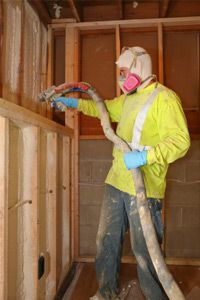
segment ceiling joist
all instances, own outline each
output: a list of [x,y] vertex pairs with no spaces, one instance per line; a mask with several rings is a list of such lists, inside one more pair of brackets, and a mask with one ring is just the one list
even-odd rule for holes
[[30,0],[28,0],[28,2],[36,12],[38,15],[42,23],[47,27],[47,25],[51,23],[51,19],[43,1],[41,0],[34,1]]
[[78,6],[77,5],[74,0],[67,0],[72,10],[73,14],[73,15],[77,21],[77,22],[81,22],[81,19]]
[[161,18],[165,18],[167,15],[168,10],[169,8],[170,0],[162,0],[160,4],[160,16]]
[[121,0],[117,0],[117,6],[119,13],[119,18],[121,21],[124,17],[123,10],[123,1]]

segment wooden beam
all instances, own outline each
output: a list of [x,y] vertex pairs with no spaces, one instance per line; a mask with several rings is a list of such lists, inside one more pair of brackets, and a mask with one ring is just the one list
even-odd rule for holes
[[23,220],[23,227],[20,227],[20,231],[23,237],[23,275],[24,273],[23,282],[23,288],[24,294],[26,299],[38,300],[38,267],[39,245],[38,218],[39,189],[38,168],[39,170],[39,128],[34,126],[30,126],[22,129],[23,143],[22,179],[21,190],[22,191],[21,195],[23,203],[21,207],[22,216]]
[[[120,26],[118,25],[116,25],[115,32],[116,49],[116,61],[120,55],[121,51],[121,47],[120,34]],[[121,91],[118,83],[118,79],[120,75],[120,73],[119,69],[116,65],[116,95],[118,98],[121,94]]]
[[47,9],[44,3],[44,1],[40,0],[28,0],[28,2],[32,7],[38,15],[41,21],[45,26],[47,29],[47,25],[51,23],[51,19]]
[[[71,169],[72,175],[72,195],[71,193],[72,203],[71,207],[72,223],[71,225],[72,229],[72,256],[78,256],[79,250],[79,197],[78,193],[79,161],[79,113],[77,112],[66,110],[65,115],[65,124],[74,129],[74,136],[72,142],[72,171]],[[80,65],[79,60],[80,62],[79,49],[80,49],[79,44],[80,43],[79,36],[79,30],[75,28],[71,29],[66,28],[66,51],[65,62],[66,66],[65,73],[65,81],[79,81],[79,73]],[[77,94],[74,95],[78,96]]]
[[81,19],[79,11],[78,13],[77,3],[76,5],[74,0],[67,0],[72,10],[73,15],[76,20],[78,21],[76,22],[81,22]]
[[58,133],[72,137],[73,135],[73,130],[68,127],[65,126],[65,127],[42,116],[20,106],[0,98],[0,115],[8,118],[18,125],[21,124],[21,126],[33,125],[38,126],[47,130],[53,131]]
[[57,134],[53,132],[49,132],[47,135],[47,156],[46,179],[46,188],[47,192],[46,207],[47,211],[46,212],[48,221],[47,222],[47,250],[49,254],[50,262],[50,271],[47,277],[46,282],[46,299],[53,299],[56,293],[56,234],[57,228],[56,224],[57,212],[56,206],[57,198],[57,182],[58,160],[57,162],[58,149],[57,145],[58,143],[57,138]]
[[63,27],[72,28],[79,28],[80,30],[93,29],[97,30],[100,29],[106,29],[115,28],[116,25],[120,25],[121,28],[131,28],[154,27],[156,28],[158,24],[162,23],[164,27],[165,26],[172,26],[199,25],[200,23],[200,16],[195,16],[193,17],[189,17],[167,18],[160,18],[150,19],[128,20],[121,20],[107,21],[87,22],[64,24],[54,24],[48,25],[52,28],[65,28]]
[[163,18],[167,17],[167,13],[169,8],[170,0],[161,0],[160,5],[160,17]]
[[164,73],[163,58],[164,60],[163,55],[163,27],[161,23],[159,24],[158,25],[158,58],[159,62],[158,60],[159,72],[159,82],[163,84],[164,84]]
[[[54,54],[53,56],[54,50],[54,41],[53,32],[52,28],[48,26],[47,46],[47,51],[48,55],[47,60],[47,86],[48,88],[53,85],[53,74],[54,70],[53,68],[53,64]],[[53,111],[50,104],[48,102],[47,104],[47,117],[50,119],[54,118],[53,117]]]
[[8,259],[7,261],[8,251],[8,141],[9,137],[8,136],[8,132],[9,122],[7,118],[0,117],[0,196],[0,252],[0,299],[7,299],[7,267]]
[[71,225],[70,223],[71,219],[70,213],[71,207],[70,198],[71,194],[70,189],[70,179],[71,173],[70,175],[71,165],[71,149],[70,138],[66,137],[63,137],[62,161],[62,199],[63,204],[62,217],[62,232],[63,230],[62,238],[62,265],[63,275],[67,275],[66,274],[69,270],[72,261],[70,245],[71,241]]
[[0,97],[2,97],[2,74],[3,70],[2,67],[2,63],[3,47],[3,2],[4,1],[0,0]]
[[117,9],[119,13],[119,19],[122,20],[124,19],[123,2],[122,0],[117,0],[117,4],[115,5],[117,5]]

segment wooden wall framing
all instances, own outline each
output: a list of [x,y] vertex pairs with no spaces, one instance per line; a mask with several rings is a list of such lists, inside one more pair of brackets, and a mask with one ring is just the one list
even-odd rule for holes
[[[55,32],[65,27],[66,49],[66,81],[76,81],[79,79],[80,65],[79,58],[80,54],[76,54],[81,51],[77,41],[79,40],[78,36],[97,33],[101,31],[105,33],[113,29],[115,33],[116,57],[119,55],[121,46],[121,40],[120,38],[121,32],[128,30],[143,31],[153,30],[157,32],[158,50],[158,57],[159,81],[164,84],[164,67],[163,62],[164,58],[163,51],[164,53],[163,39],[163,35],[166,30],[172,31],[181,30],[200,30],[200,17],[186,17],[184,18],[170,18],[135,20],[131,20],[96,22],[75,23],[67,24],[66,23],[60,24],[53,24],[49,25],[49,29]],[[72,224],[73,230],[72,232],[73,254],[76,261],[91,261],[92,258],[88,257],[80,257],[79,252],[79,208],[78,185],[78,167],[79,163],[78,158],[78,147],[79,139],[104,139],[104,136],[100,135],[85,135],[81,136],[79,132],[79,122],[80,122],[78,114],[67,113],[65,119],[67,124],[71,123],[75,131],[74,142],[74,151],[75,155],[73,163],[74,163],[74,179],[72,211]],[[200,260],[196,259],[180,259],[168,258],[168,262],[174,264],[200,264]],[[116,80],[116,95],[121,94]],[[200,133],[191,137],[200,138]],[[116,68],[116,79],[119,74],[118,70]],[[133,260],[127,257],[125,261],[131,261]]]
[[[15,297],[37,300],[43,295],[47,295],[43,299],[53,299],[62,278],[70,268],[72,261],[70,245],[70,199],[71,191],[70,185],[71,171],[70,156],[71,139],[74,131],[68,127],[62,126],[50,120],[17,105],[0,98],[0,181],[0,228],[1,232],[0,241],[0,298],[5,300]],[[63,245],[60,251],[62,263],[60,272],[57,274],[58,247],[57,243],[59,238],[57,233],[58,215],[62,217],[58,230],[63,233],[59,244]],[[45,258],[45,266],[44,273],[39,281],[38,276],[38,260],[41,255]],[[58,214],[57,202],[61,210]],[[13,248],[15,257],[13,261]],[[60,148],[58,141],[58,136],[60,141]],[[44,210],[41,215],[42,206]],[[61,171],[62,176],[58,177]],[[16,157],[13,157],[14,152]]]

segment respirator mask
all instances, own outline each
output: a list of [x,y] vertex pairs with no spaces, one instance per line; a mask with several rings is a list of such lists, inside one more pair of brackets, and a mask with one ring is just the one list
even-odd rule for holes
[[[115,63],[117,64],[119,68],[124,67],[128,68],[128,72],[126,76],[122,75],[119,76],[118,82],[120,87],[124,94],[129,94],[133,92],[145,82],[149,80],[150,81],[152,77],[151,72],[151,61],[149,56],[146,51],[142,48],[137,47],[131,48],[126,47],[122,49],[122,52],[117,62]],[[147,72],[144,72],[144,68],[141,63],[137,60],[139,56],[146,55],[147,53],[147,59],[150,60],[150,66],[148,61],[147,63]],[[133,50],[136,48],[140,49],[139,51]]]

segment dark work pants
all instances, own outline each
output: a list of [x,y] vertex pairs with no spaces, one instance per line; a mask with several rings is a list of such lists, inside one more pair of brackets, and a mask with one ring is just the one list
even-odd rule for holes
[[[139,215],[137,211],[136,201],[135,197],[121,191],[109,185],[106,185],[106,191],[104,201],[103,201],[97,238],[97,252],[95,265],[97,277],[99,284],[99,292],[103,299],[110,300],[114,298],[119,293],[119,272],[122,249],[125,232],[130,228],[130,234],[132,250],[137,261],[137,269],[140,285],[144,295],[149,300],[163,300],[168,299],[159,281],[149,255],[147,249],[140,222]],[[157,199],[149,198],[148,202],[152,218],[156,231],[159,242],[161,243],[163,234],[163,228],[161,216],[161,211],[162,207],[161,202]]]

